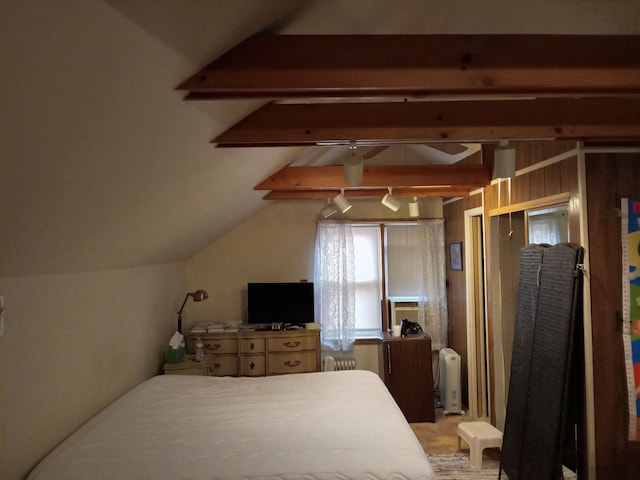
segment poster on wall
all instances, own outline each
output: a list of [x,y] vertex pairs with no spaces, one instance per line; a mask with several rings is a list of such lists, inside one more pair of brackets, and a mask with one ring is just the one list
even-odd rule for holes
[[640,198],[637,199],[622,199],[622,256],[623,266],[622,271],[623,299],[624,305],[623,338],[627,384],[629,401],[629,441],[640,441],[640,283]]

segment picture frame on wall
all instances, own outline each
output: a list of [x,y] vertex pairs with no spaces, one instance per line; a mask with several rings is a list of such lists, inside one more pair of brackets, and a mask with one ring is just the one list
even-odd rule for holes
[[450,266],[451,270],[456,270],[461,271],[463,270],[462,259],[462,245],[461,241],[456,243],[450,243],[449,247],[450,249]]

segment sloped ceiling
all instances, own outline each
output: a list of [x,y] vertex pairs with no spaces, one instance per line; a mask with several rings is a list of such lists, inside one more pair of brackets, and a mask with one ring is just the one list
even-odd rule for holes
[[178,261],[188,258],[266,205],[262,193],[252,187],[289,163],[314,157],[314,147],[216,149],[208,142],[266,103],[261,99],[185,102],[177,84],[240,42],[260,32],[294,34],[513,33],[640,34],[640,4],[635,1],[544,1],[522,2],[339,0],[304,1],[264,0],[201,0],[129,1],[38,0],[27,2],[3,2],[0,8],[2,63],[2,96],[0,134],[2,192],[0,242],[0,277],[134,267]]

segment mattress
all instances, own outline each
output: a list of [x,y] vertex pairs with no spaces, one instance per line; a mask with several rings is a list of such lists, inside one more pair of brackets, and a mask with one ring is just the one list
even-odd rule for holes
[[434,473],[421,446],[399,408],[378,376],[368,371],[352,370],[263,377],[218,377],[167,375],[154,377],[124,395],[80,428],[39,463],[27,480],[119,479],[190,480],[219,479],[388,479],[425,480],[434,478]]

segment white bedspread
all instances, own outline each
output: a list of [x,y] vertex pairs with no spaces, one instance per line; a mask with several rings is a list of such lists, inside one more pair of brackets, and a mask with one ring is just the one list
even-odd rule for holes
[[356,371],[324,372],[255,378],[209,377],[169,375],[155,377],[135,388],[92,419],[58,447],[35,468],[27,480],[119,479],[190,480],[219,479],[433,479],[434,474],[422,448],[395,402],[378,376],[370,372]]

